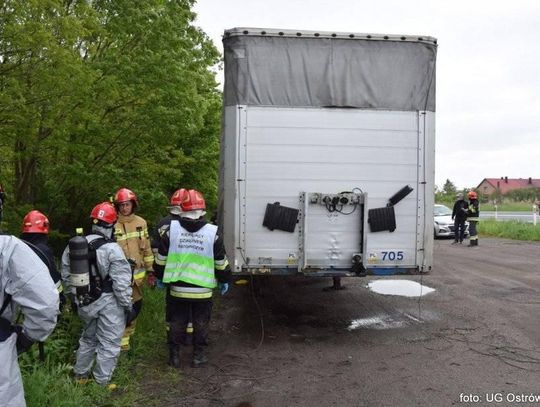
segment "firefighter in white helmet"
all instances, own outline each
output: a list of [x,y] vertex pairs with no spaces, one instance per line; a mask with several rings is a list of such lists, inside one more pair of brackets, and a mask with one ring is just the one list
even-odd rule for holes
[[[0,235],[0,389],[0,404],[12,407],[20,407],[25,405],[23,385],[16,355],[29,349],[33,342],[45,340],[52,332],[56,324],[59,305],[58,292],[50,276],[47,268],[39,258],[25,243],[13,236]],[[21,326],[13,326],[18,310],[25,316]]]
[[192,339],[193,351],[192,367],[197,367],[207,362],[205,351],[207,342],[212,305],[212,291],[217,286],[223,296],[227,291],[231,273],[222,240],[219,235],[217,226],[208,223],[204,218],[206,206],[202,194],[195,190],[178,189],[172,196],[169,209],[170,215],[160,221],[157,227],[158,233],[156,245],[158,249],[155,259],[154,269],[157,277],[167,285],[166,310],[166,318],[168,325],[169,365],[180,368],[180,345],[188,345],[186,330],[191,321],[193,328],[193,335]]
[[70,249],[74,237],[62,255],[62,276],[67,294],[75,297],[78,304],[78,313],[85,325],[79,342],[74,369],[75,378],[82,383],[87,381],[91,374],[98,385],[106,385],[110,383],[119,356],[121,339],[126,325],[126,321],[132,310],[131,268],[120,246],[112,240],[113,232],[117,217],[115,209],[110,202],[103,202],[94,207],[91,213],[92,223],[92,233],[81,240],[88,244],[88,288],[83,295],[78,292],[72,274],[75,274],[74,265],[81,261],[79,254]]

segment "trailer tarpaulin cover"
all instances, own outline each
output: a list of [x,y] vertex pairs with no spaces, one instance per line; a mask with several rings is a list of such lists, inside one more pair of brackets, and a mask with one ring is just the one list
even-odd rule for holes
[[345,107],[408,111],[428,110],[435,111],[435,65],[437,44],[433,42],[419,41],[378,40],[338,38],[255,35],[231,35],[234,30],[224,36],[225,73],[225,105],[240,105],[318,107]]

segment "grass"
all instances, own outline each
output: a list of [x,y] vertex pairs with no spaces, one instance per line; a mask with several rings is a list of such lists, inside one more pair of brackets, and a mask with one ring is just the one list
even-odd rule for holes
[[65,310],[55,331],[45,343],[45,351],[46,357],[43,363],[39,361],[37,345],[19,358],[25,390],[25,395],[28,407],[70,407],[113,406],[124,407],[140,405],[151,406],[157,402],[148,391],[148,386],[144,384],[149,376],[154,378],[161,388],[169,386],[178,388],[178,383],[182,378],[178,371],[170,369],[165,366],[166,357],[164,311],[164,291],[145,288],[144,307],[137,321],[136,333],[132,339],[130,352],[122,352],[114,373],[112,382],[118,385],[118,389],[112,392],[94,383],[83,385],[77,384],[72,378],[72,369],[82,325],[77,315]]
[[540,224],[535,225],[516,221],[497,221],[493,219],[486,220],[482,219],[478,224],[478,233],[482,236],[488,236],[527,241],[540,241]]
[[[497,205],[497,210],[500,211],[523,212],[527,212],[532,213],[532,204],[524,202],[510,202]],[[492,204],[485,203],[480,205],[480,210],[491,211],[495,211],[495,206]]]
[[[506,203],[502,203],[497,205],[497,211],[523,212],[527,212],[532,213],[532,203],[522,202],[508,202]],[[495,211],[495,206],[490,203],[480,203],[480,211]],[[436,204],[442,204],[452,209],[455,201],[441,201]]]

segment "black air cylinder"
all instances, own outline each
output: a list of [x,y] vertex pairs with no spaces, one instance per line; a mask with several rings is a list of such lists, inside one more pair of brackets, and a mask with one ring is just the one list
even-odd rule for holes
[[89,249],[87,239],[81,236],[76,236],[69,240],[69,253],[71,277],[70,279],[71,285],[75,287],[77,295],[83,295],[89,293],[90,280],[89,269],[90,271],[89,254]]

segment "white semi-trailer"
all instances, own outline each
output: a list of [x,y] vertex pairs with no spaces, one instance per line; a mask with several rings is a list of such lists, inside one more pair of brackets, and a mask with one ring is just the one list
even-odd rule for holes
[[224,109],[221,151],[219,222],[223,230],[226,249],[234,272],[238,274],[299,274],[325,276],[342,276],[427,272],[432,268],[435,134],[435,69],[437,42],[432,37],[382,35],[247,28],[226,29],[223,40],[225,63]]

